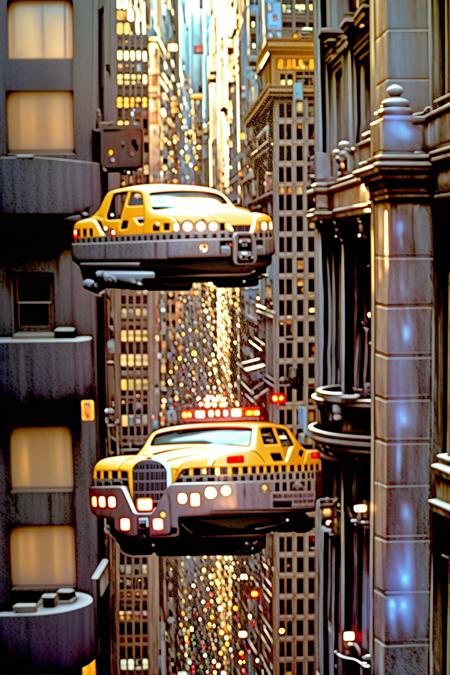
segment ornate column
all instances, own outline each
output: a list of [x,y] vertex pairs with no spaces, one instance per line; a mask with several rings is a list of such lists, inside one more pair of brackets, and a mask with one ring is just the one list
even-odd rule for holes
[[372,202],[372,309],[374,317],[373,362],[372,468],[371,474],[372,526],[371,538],[372,556],[373,672],[377,675],[413,674],[418,675],[428,673],[429,661],[429,491],[431,457],[433,320],[434,293],[433,289],[432,224],[429,190],[430,165],[427,155],[423,152],[422,129],[412,115],[412,111],[400,85],[391,84],[372,124],[372,158],[354,172],[369,186]]

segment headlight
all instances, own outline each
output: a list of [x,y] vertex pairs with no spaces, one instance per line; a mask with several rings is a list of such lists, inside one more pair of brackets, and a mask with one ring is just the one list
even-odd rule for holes
[[153,499],[150,497],[138,497],[136,500],[136,507],[138,511],[143,512],[151,512],[153,509]]
[[219,229],[219,223],[215,221],[210,221],[208,225],[208,227],[209,231],[214,232],[218,231]]
[[186,493],[182,492],[179,492],[177,496],[177,502],[179,505],[183,505],[187,504],[188,500],[188,496]]
[[207,224],[204,220],[200,220],[196,222],[195,229],[199,232],[204,232],[207,228]]
[[179,232],[180,230],[180,224],[176,222],[177,223],[173,223],[173,232]]
[[111,495],[107,497],[107,504],[108,508],[113,509],[115,509],[117,506],[117,499],[115,495]]
[[182,230],[185,232],[191,232],[193,229],[193,224],[191,221],[187,221],[187,220],[182,223]]
[[266,221],[262,221],[260,224],[260,228],[262,231],[266,231],[268,228],[268,222]]
[[217,489],[213,486],[210,486],[206,487],[204,492],[205,498],[209,500],[213,500],[217,497],[218,493]]
[[189,496],[189,502],[191,507],[196,508],[200,507],[201,503],[201,497],[200,493],[196,492],[191,492]]
[[226,231],[230,232],[234,232],[234,229],[232,224],[230,223],[225,223],[224,226]]
[[268,223],[268,228],[269,230],[273,230],[273,224],[272,220],[269,220]]

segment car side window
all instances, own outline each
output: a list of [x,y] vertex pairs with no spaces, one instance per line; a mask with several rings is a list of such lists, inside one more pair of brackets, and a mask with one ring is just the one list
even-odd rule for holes
[[121,217],[122,212],[124,204],[126,199],[127,193],[118,193],[113,195],[110,205],[108,209],[108,219],[117,219]]
[[283,447],[287,447],[294,444],[294,441],[287,429],[285,429],[281,427],[277,427],[277,432],[279,440],[279,441]]
[[277,444],[277,440],[274,433],[272,428],[268,427],[269,428],[261,428],[261,434],[262,440],[264,444]]
[[142,194],[138,192],[132,192],[134,193],[130,193],[129,202],[128,201],[129,206],[142,206],[143,204]]

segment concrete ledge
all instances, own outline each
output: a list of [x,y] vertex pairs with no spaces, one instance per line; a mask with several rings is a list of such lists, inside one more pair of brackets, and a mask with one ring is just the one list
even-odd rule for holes
[[40,604],[29,611],[24,608],[19,611],[0,611],[0,636],[1,672],[33,673],[68,672],[76,668],[81,668],[95,658],[95,647],[96,643],[94,605],[93,596],[76,591],[75,600],[70,602],[61,602],[52,607],[46,607]]

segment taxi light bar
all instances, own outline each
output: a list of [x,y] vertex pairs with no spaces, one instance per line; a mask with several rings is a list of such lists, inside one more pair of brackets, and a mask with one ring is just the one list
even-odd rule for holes
[[233,407],[231,408],[221,407],[203,409],[205,408],[184,410],[181,413],[181,421],[202,420],[229,420],[230,418],[234,420],[251,418],[256,419],[262,419],[263,417],[262,409],[258,407]]
[[227,463],[230,464],[234,464],[243,463],[244,461],[244,455],[234,455],[232,456],[228,456],[227,459]]
[[153,499],[150,497],[138,497],[136,500],[136,507],[138,511],[143,512],[149,512],[153,510]]

